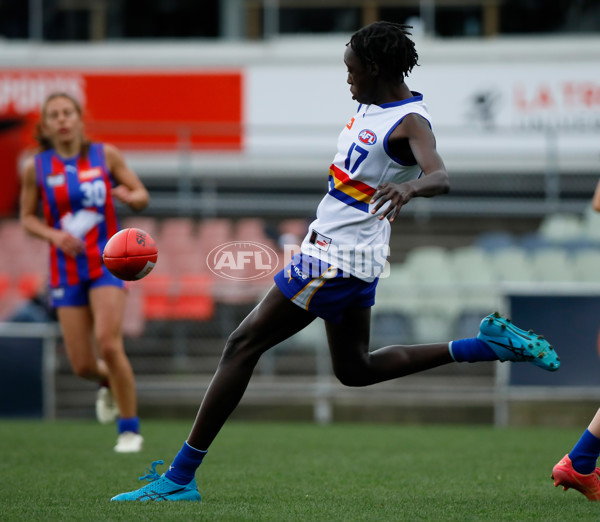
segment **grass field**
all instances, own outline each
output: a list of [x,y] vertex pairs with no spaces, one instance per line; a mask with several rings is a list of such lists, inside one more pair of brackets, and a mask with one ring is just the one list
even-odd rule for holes
[[551,467],[571,448],[583,429],[552,429],[543,428],[498,430],[486,427],[463,427],[336,424],[330,426],[229,422],[215,443],[197,475],[202,503],[110,503],[112,495],[145,485],[137,480],[153,460],[164,459],[166,465],[157,469],[163,472],[185,439],[191,422],[143,421],[146,446],[141,454],[121,455],[113,453],[114,428],[89,421],[0,421],[1,473],[0,520],[84,520],[88,521],[211,520],[287,521],[291,520],[372,521],[423,520],[534,520],[539,521],[600,520],[600,504],[588,501],[576,491],[555,489],[550,478]]

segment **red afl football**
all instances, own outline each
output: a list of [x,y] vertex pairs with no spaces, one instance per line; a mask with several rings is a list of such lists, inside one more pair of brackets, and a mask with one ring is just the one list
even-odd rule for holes
[[143,230],[135,228],[128,228],[120,231],[111,237],[104,248],[103,257],[103,261],[108,270],[114,275],[120,279],[130,281],[141,279],[150,273],[154,267],[157,261],[158,253],[156,244],[153,238]]

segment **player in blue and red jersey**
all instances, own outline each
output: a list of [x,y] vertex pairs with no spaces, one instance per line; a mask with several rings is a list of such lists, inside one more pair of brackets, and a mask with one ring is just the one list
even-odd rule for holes
[[[85,139],[81,105],[67,93],[56,93],[49,96],[43,104],[36,135],[40,150],[24,164],[21,197],[21,222],[29,233],[47,240],[50,244],[49,282],[51,302],[56,309],[70,363],[76,375],[101,383],[96,404],[97,418],[102,422],[117,421],[119,435],[115,452],[140,452],[143,440],[139,432],[134,374],[123,347],[122,324],[126,293],[123,282],[109,273],[102,261],[102,253],[107,240],[119,230],[113,198],[121,200],[135,210],[141,210],[147,206],[149,199],[148,192],[134,172],[129,169],[118,149],[108,144],[92,143]],[[45,220],[37,216],[37,207],[41,199]]]

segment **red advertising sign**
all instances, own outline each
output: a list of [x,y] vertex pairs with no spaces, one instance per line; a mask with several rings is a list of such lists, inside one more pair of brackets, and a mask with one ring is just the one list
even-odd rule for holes
[[88,116],[94,123],[89,130],[101,136],[101,140],[132,147],[136,144],[143,146],[150,145],[169,148],[188,141],[192,148],[215,149],[240,149],[242,144],[241,122],[242,118],[242,78],[239,72],[228,73],[178,74],[88,74],[84,76]]
[[54,70],[0,70],[0,151],[4,196],[0,203],[0,215],[7,214],[8,207],[15,205],[17,186],[17,157],[24,148],[34,145],[32,136],[35,124],[39,119],[39,110],[45,98],[53,92],[64,91],[75,96],[83,106],[87,134],[92,140],[112,143],[123,149],[176,150],[180,148],[202,150],[241,150],[243,143],[242,71],[209,71],[197,72],[163,71],[136,71],[118,72]]

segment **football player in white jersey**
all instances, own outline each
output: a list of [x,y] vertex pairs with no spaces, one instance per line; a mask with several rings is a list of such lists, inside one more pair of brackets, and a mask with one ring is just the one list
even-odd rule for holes
[[415,197],[431,197],[449,192],[449,180],[444,164],[436,149],[436,144],[422,96],[408,88],[404,79],[418,63],[418,56],[406,26],[378,21],[356,32],[347,45],[344,55],[351,95],[361,105],[340,134],[337,153],[329,170],[330,185],[304,240],[301,251],[284,270],[275,276],[275,284],[264,298],[229,337],[217,370],[203,400],[189,436],[166,473],[160,477],[156,471],[146,478],[153,481],[138,490],[117,495],[113,501],[160,500],[200,500],[195,480],[195,473],[210,445],[243,396],[257,362],[264,352],[301,330],[318,317],[324,319],[335,376],[346,386],[366,386],[454,362],[493,360],[529,361],[548,370],[558,369],[559,359],[547,341],[517,328],[507,320],[493,314],[484,319],[477,338],[415,346],[395,345],[369,350],[370,310],[389,241],[389,227],[405,204]]

